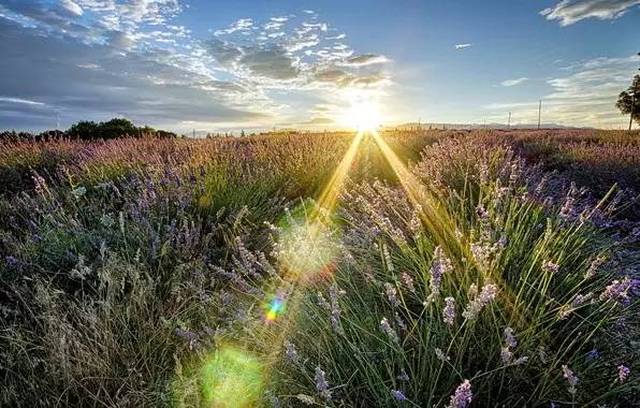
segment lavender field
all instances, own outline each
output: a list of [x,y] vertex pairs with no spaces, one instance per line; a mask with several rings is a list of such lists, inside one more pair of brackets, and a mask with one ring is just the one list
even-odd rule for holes
[[240,138],[182,139],[127,138],[104,141],[53,140],[44,142],[7,141],[0,144],[0,406],[353,407],[621,407],[640,406],[640,302],[640,132],[583,130],[487,130],[435,130],[340,133],[278,133]]

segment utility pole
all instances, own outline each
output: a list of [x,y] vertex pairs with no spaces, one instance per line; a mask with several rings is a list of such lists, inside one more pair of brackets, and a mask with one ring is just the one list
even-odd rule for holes
[[511,112],[509,112],[508,117],[508,129],[510,129],[511,116]]
[[538,124],[537,129],[539,130],[541,126],[541,111],[542,101],[540,98],[539,102],[538,119]]

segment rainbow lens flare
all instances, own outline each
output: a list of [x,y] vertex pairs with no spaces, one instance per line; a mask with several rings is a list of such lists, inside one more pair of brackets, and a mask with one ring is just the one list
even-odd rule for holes
[[267,305],[265,318],[267,322],[271,322],[275,321],[278,317],[284,313],[286,304],[286,300],[283,295],[279,294],[274,295]]

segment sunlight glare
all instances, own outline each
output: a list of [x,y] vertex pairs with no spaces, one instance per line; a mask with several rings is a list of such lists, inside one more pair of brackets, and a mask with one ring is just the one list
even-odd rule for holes
[[378,106],[370,100],[358,100],[352,102],[351,107],[348,113],[348,120],[352,126],[353,126],[360,132],[370,132],[376,130],[380,124],[380,114]]

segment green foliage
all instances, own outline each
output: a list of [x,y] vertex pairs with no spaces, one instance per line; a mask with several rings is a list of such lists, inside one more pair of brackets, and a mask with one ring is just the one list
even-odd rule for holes
[[[626,91],[621,92],[616,103],[616,107],[620,110],[622,114],[627,114],[631,115],[631,120],[635,120],[640,125],[640,75],[635,75],[631,85]],[[629,130],[631,130],[630,126]]]
[[[319,195],[348,148],[353,135],[282,135],[236,139],[193,140],[129,138],[104,141],[53,141],[45,143],[12,143],[0,152],[0,175],[21,185],[0,199],[0,406],[205,406],[229,404],[240,391],[248,405],[313,404],[340,406],[445,405],[462,379],[470,379],[476,406],[549,405],[550,401],[578,406],[605,403],[627,406],[637,399],[637,383],[637,304],[602,301],[601,296],[612,281],[638,268],[640,255],[621,229],[610,230],[609,206],[586,202],[565,180],[530,167],[502,142],[489,142],[490,133],[467,138],[456,132],[404,133],[382,135],[403,160],[417,162],[410,171],[431,198],[419,204],[432,206],[439,223],[425,223],[372,140],[365,140],[352,164],[332,228],[310,228],[314,207],[307,198]],[[474,299],[470,285],[481,287],[495,283],[499,294],[471,320],[460,315]],[[588,145],[611,144],[634,150],[626,135],[614,143],[611,136],[587,133],[574,137]],[[289,296],[273,323],[265,323],[265,306],[283,293]],[[431,288],[433,265],[445,265],[444,256],[451,261],[436,296]],[[502,355],[507,326],[519,340],[506,364]],[[451,326],[442,319],[447,296],[455,301],[458,313]],[[561,368],[566,364],[580,379],[574,396]],[[625,383],[615,380],[618,365],[627,364],[632,371]],[[575,303],[578,295],[591,293],[593,302]],[[548,141],[569,157],[564,141]],[[610,259],[588,275],[600,255]],[[298,283],[289,282],[294,269],[305,278]],[[587,354],[596,347],[602,357],[592,360]],[[571,159],[579,163],[588,153],[577,153]],[[383,317],[393,331],[380,329]],[[439,360],[436,347],[450,358]]]
[[138,136],[144,128],[139,129],[129,120],[122,118],[115,118],[108,121],[97,123],[90,121],[82,121],[73,125],[67,130],[67,134],[72,138],[84,140],[99,139],[110,139],[129,136]]

